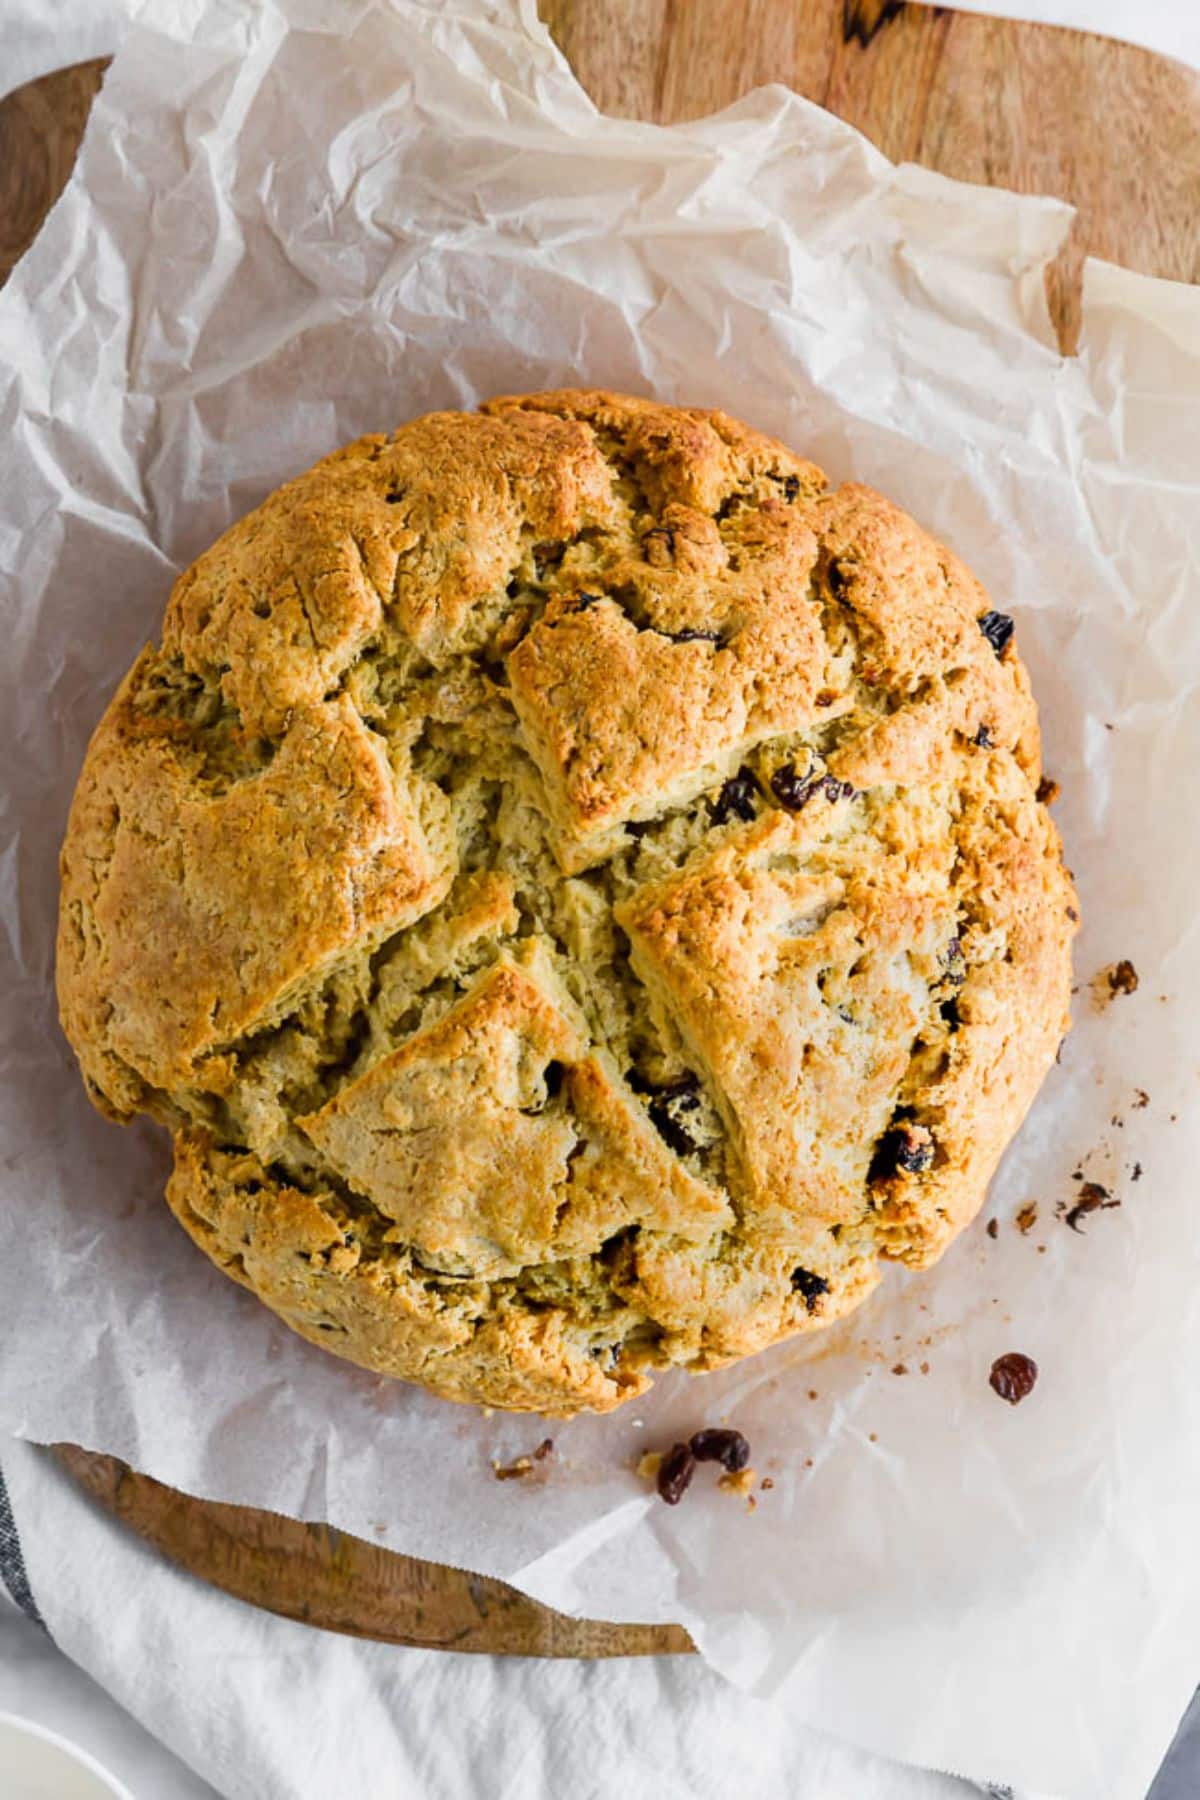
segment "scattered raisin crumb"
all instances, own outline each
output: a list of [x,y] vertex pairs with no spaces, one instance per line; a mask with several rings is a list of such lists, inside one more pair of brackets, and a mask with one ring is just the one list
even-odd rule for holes
[[1105,1210],[1120,1207],[1120,1201],[1111,1197],[1109,1190],[1095,1182],[1085,1181],[1080,1188],[1077,1201],[1068,1208],[1061,1202],[1058,1209],[1066,1225],[1075,1232],[1081,1234],[1080,1219],[1095,1210]]
[[1133,1108],[1137,1110],[1145,1109],[1149,1105],[1150,1099],[1148,1093],[1144,1090],[1138,1088],[1134,1090]]
[[922,1375],[928,1375],[930,1372],[930,1365],[927,1361],[920,1363],[920,1371]]
[[989,727],[986,723],[980,725],[972,741],[976,747],[987,749],[995,747]]
[[1036,1251],[1040,1254],[1046,1254],[1047,1248],[1046,1244],[1039,1244]]
[[531,1453],[520,1456],[512,1463],[508,1465],[493,1464],[493,1472],[496,1479],[507,1480],[523,1478],[532,1472],[535,1464],[543,1461],[553,1453],[554,1446],[551,1438],[544,1438]]
[[810,1457],[805,1459],[804,1466],[810,1470],[813,1466],[813,1459]]
[[761,1491],[771,1490],[775,1486],[773,1479],[769,1476],[764,1476],[760,1484]]
[[1143,1172],[1143,1167],[1140,1161],[1135,1161],[1130,1178],[1134,1182],[1140,1180]]
[[747,1440],[741,1432],[732,1428],[713,1427],[699,1430],[689,1439],[689,1447],[696,1462],[719,1461],[727,1472],[734,1474],[745,1469],[749,1462],[750,1448]]
[[977,618],[978,627],[991,646],[997,657],[1002,657],[1013,635],[1014,629],[1014,621],[1010,616],[996,610],[990,610]]
[[891,1370],[892,1374],[898,1376],[903,1376],[908,1374],[908,1368],[902,1361],[893,1366]]
[[808,1392],[808,1399],[816,1401],[819,1397],[818,1391],[809,1389]]
[[986,1229],[987,1235],[994,1240],[998,1237],[998,1222],[994,1217],[987,1222]]
[[1039,781],[1036,793],[1036,799],[1042,804],[1048,806],[1054,804],[1061,792],[1060,784],[1053,778],[1043,775]]
[[696,1463],[689,1446],[683,1443],[676,1443],[663,1457],[656,1476],[657,1491],[664,1502],[670,1505],[678,1504],[691,1482],[695,1471]]
[[1108,983],[1113,994],[1132,994],[1138,989],[1139,979],[1134,965],[1127,959],[1122,959],[1107,971]]
[[868,1441],[872,1443],[878,1442],[878,1435],[874,1432],[870,1432],[868,1435]]
[[998,1396],[1012,1405],[1016,1405],[1033,1391],[1038,1375],[1037,1364],[1027,1355],[1017,1352],[1009,1352],[996,1359],[992,1365],[989,1377],[989,1384]]
[[1079,913],[1073,906],[1069,905],[1066,908],[1066,916],[1074,923],[1079,923]]
[[1027,1235],[1036,1223],[1038,1216],[1037,1202],[1030,1201],[1015,1214],[1015,1224],[1022,1235]]
[[533,1466],[532,1459],[528,1454],[517,1458],[511,1465],[503,1465],[493,1464],[493,1472],[496,1480],[507,1480],[521,1478],[529,1474]]

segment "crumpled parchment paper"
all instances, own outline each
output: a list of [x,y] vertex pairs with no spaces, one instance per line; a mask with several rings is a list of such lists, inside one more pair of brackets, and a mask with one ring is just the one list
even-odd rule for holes
[[[332,1521],[373,1541],[503,1576],[558,1607],[613,1619],[680,1619],[716,1668],[814,1723],[895,1756],[1092,1799],[1141,1796],[1200,1670],[1200,1347],[1196,976],[1200,735],[1200,293],[1090,264],[1081,359],[1060,360],[1045,315],[1041,271],[1070,225],[1067,208],[891,166],[849,128],[781,88],[762,90],[719,117],[670,130],[598,116],[523,0],[156,0],[124,43],[97,103],[74,180],[0,299],[3,830],[0,842],[4,980],[0,1033],[0,1429],[107,1450],[188,1491]],[[119,675],[158,626],[171,578],[231,520],[335,444],[435,407],[574,381],[726,406],[846,477],[874,483],[948,540],[1013,614],[1042,706],[1048,770],[1064,785],[1057,812],[1084,902],[1075,1031],[994,1185],[986,1214],[931,1273],[892,1272],[869,1308],[815,1345],[792,1345],[708,1378],[665,1377],[648,1400],[607,1419],[557,1424],[544,1478],[498,1483],[492,1473],[544,1436],[538,1421],[482,1416],[356,1371],[305,1345],[192,1249],[161,1203],[166,1145],[154,1128],[113,1129],[92,1113],[56,1024],[51,987],[58,842],[87,737]],[[632,1471],[639,1452],[718,1419],[745,1430],[766,1489],[754,1511],[703,1481],[672,1511]],[[1036,1393],[1012,1410],[987,1387],[992,1358],[1015,1348],[1041,1365]],[[1091,976],[1122,957],[1138,969],[1138,991],[1097,1006]],[[1122,1203],[1066,1227],[1078,1169]],[[1038,1220],[1022,1234],[1013,1215],[1033,1200]]]

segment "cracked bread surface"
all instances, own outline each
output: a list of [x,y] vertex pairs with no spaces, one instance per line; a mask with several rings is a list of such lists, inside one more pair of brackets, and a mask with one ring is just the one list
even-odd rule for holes
[[116,1120],[149,1111],[175,1136],[169,1205],[208,1256],[316,1344],[450,1398],[562,1415],[617,1406],[670,1364],[706,1370],[842,1316],[869,1294],[887,1260],[929,1264],[973,1216],[1067,1029],[1075,896],[1044,804],[1036,710],[1008,620],[955,557],[889,502],[858,484],[831,491],[816,467],[728,416],[594,391],[492,400],[478,414],[436,414],[340,449],[233,526],[175,583],[160,647],[144,650],[95,731],[63,844],[58,977],[61,1016],[95,1103]]

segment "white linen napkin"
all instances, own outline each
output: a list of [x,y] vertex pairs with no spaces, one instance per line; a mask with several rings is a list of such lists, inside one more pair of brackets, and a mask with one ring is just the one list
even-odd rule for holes
[[[13,1523],[19,1536],[27,1586],[54,1641],[164,1744],[228,1800],[576,1800],[727,1800],[730,1793],[774,1800],[978,1800],[988,1788],[870,1756],[804,1725],[770,1703],[746,1697],[693,1657],[631,1658],[586,1663],[401,1649],[328,1633],[249,1607],[179,1572],[85,1499],[44,1450],[11,1439],[0,1446]],[[170,1789],[145,1787],[145,1800],[178,1800]],[[1030,1791],[993,1790],[1014,1800],[1049,1800]],[[8,1705],[0,1661],[0,1707]]]

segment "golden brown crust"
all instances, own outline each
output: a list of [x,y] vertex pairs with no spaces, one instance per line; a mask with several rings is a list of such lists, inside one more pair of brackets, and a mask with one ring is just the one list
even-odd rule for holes
[[1075,902],[1054,828],[1034,792],[1040,771],[1036,709],[1007,625],[968,570],[894,506],[861,486],[826,491],[820,470],[727,416],[591,391],[496,399],[477,415],[437,414],[339,450],[229,530],[175,585],[160,650],[143,652],[89,748],[64,844],[58,975],[62,1017],[98,1105],[118,1118],[148,1108],[176,1131],[170,1205],[207,1253],[316,1343],[451,1397],[560,1413],[616,1406],[663,1364],[708,1368],[839,1316],[871,1291],[883,1259],[930,1262],[972,1216],[1066,1029]]

